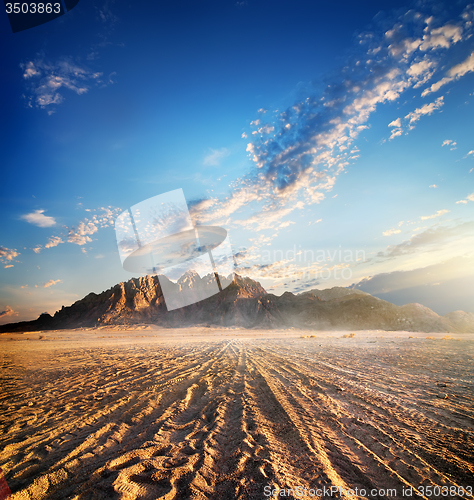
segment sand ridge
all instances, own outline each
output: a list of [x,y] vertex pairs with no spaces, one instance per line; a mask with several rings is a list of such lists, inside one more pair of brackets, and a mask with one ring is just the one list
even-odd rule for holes
[[15,499],[99,499],[108,498],[137,499],[200,499],[264,498],[264,486],[279,489],[329,487],[370,489],[428,486],[474,486],[474,392],[472,335],[463,335],[459,341],[445,336],[394,332],[341,332],[315,332],[281,331],[273,332],[208,329],[174,330],[81,330],[65,332],[35,332],[25,336],[1,336],[2,375],[0,464]]

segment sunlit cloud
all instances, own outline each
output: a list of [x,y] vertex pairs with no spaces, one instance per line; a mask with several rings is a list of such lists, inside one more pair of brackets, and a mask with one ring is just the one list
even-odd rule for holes
[[56,225],[56,221],[53,217],[44,215],[45,210],[40,209],[31,213],[21,216],[22,219],[32,224],[43,228],[50,227]]
[[85,222],[81,221],[76,227],[69,229],[67,241],[81,246],[93,241],[90,237],[92,235],[98,231],[98,226],[91,222]]
[[401,233],[401,230],[399,229],[391,229],[386,231],[382,232],[383,236],[390,236]]
[[450,212],[449,210],[445,209],[441,210],[439,210],[434,214],[427,216],[421,216],[420,219],[423,220],[433,219],[441,216],[445,214]]
[[472,238],[474,234],[474,222],[467,222],[452,227],[442,226],[437,226],[431,227],[420,233],[414,235],[408,240],[396,245],[391,245],[384,251],[378,252],[377,257],[383,259],[391,259],[405,255],[415,253],[421,251],[426,251],[427,248],[433,247],[439,249],[444,244],[450,241],[460,241],[461,238]]
[[17,257],[21,254],[15,249],[11,249],[4,247],[0,246],[0,261],[10,266],[12,261]]
[[60,244],[65,242],[58,236],[54,236],[50,238],[49,239],[48,243],[46,243],[45,248],[51,248],[55,247]]
[[44,283],[43,287],[46,288],[53,286],[63,281],[59,279],[57,280],[52,280],[52,279],[45,283]]
[[[358,49],[345,65],[327,79],[325,88],[311,84],[297,90],[306,97],[294,102],[283,111],[263,113],[262,109],[258,110],[258,115],[250,124],[252,132],[243,132],[242,137],[250,139],[245,148],[253,165],[248,174],[234,183],[230,196],[206,206],[202,202],[192,210],[193,219],[202,223],[214,223],[229,224],[258,232],[272,229],[278,234],[284,218],[289,217],[298,201],[307,206],[322,203],[342,172],[359,159],[357,143],[369,127],[369,119],[381,107],[390,103],[397,103],[409,90],[422,87],[444,66],[446,55],[451,47],[468,39],[472,33],[472,13],[468,9],[456,20],[443,23],[434,15],[412,9],[393,21],[391,27],[360,34],[358,38]],[[445,103],[445,96],[440,96],[432,102],[420,106],[389,123],[392,140],[414,129],[421,119],[441,111]],[[428,218],[440,216],[447,212],[441,211]],[[245,219],[236,215],[245,210]],[[452,70],[461,75],[461,67]],[[449,144],[451,148],[457,145],[451,140]]]
[[18,316],[18,312],[14,311],[10,306],[6,306],[5,310],[1,311],[0,312],[0,318],[3,318],[9,316]]

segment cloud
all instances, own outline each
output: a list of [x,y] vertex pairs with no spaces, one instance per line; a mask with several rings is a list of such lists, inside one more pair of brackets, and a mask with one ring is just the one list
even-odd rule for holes
[[259,212],[243,220],[235,220],[233,223],[251,230],[261,231],[262,230],[276,228],[277,226],[281,228],[286,226],[279,223],[282,218],[290,214],[296,208],[302,208],[295,206],[290,206],[282,208],[272,205],[267,206]]
[[[440,109],[444,104],[444,98],[445,97],[441,96],[433,102],[416,109],[405,116],[404,120],[408,120],[408,130],[413,130],[415,127],[415,123],[420,120],[421,117],[425,115],[431,115],[435,111]],[[391,140],[398,136],[401,136],[403,132],[403,128],[401,119],[397,118],[388,125],[390,127],[395,127],[392,131],[389,140]]]
[[399,229],[391,229],[382,233],[384,237],[385,236],[390,236],[392,235],[401,233],[401,230]]
[[384,259],[392,259],[400,256],[414,253],[421,249],[425,252],[426,247],[433,246],[438,249],[441,244],[448,241],[457,240],[470,234],[474,234],[474,222],[466,222],[453,227],[441,226],[432,227],[418,234],[413,235],[410,239],[403,242],[397,245],[392,245],[388,246],[385,252],[378,252],[377,257]]
[[469,57],[459,64],[452,67],[447,73],[447,75],[437,82],[433,84],[422,92],[423,97],[431,93],[439,90],[443,86],[455,80],[457,80],[466,74],[470,72],[474,71],[474,52],[472,52]]
[[[93,241],[91,235],[95,234],[100,229],[112,226],[117,216],[123,209],[115,208],[110,207],[100,207],[96,209],[84,209],[92,215],[90,219],[86,218],[81,221],[75,227],[65,227],[65,232],[60,236],[51,236],[48,241],[44,246],[45,249],[53,248],[66,242],[82,246]],[[36,253],[40,253],[43,248],[41,244],[32,249]]]
[[[96,233],[100,229],[112,226],[118,214],[122,212],[122,209],[116,208],[108,206],[110,207],[101,207],[97,209],[89,209],[88,211],[93,214],[91,219],[86,218],[79,222],[77,227],[68,228],[67,235],[67,242],[81,246],[93,241],[90,236]],[[52,237],[46,247],[49,248],[56,246],[61,243],[63,243],[59,237]]]
[[263,134],[268,134],[274,131],[275,129],[275,127],[267,124],[262,127],[258,129],[258,133]]
[[462,39],[462,27],[451,24],[449,23],[441,27],[430,31],[423,36],[423,40],[420,46],[420,49],[425,51],[430,49],[441,48],[448,48]]
[[466,197],[467,198],[457,201],[456,200],[456,204],[467,204],[469,200],[470,201],[474,201],[474,192],[470,194]]
[[350,287],[364,291],[380,298],[399,305],[416,302],[429,307],[439,314],[446,314],[447,312],[461,309],[467,311],[474,312],[474,289],[472,285],[474,265],[474,257],[462,256],[442,261],[438,263],[424,267],[418,267],[411,270],[398,271],[378,274],[361,280]]
[[67,241],[81,246],[93,241],[90,236],[98,231],[98,226],[91,222],[85,222],[81,221],[76,228],[69,229]]
[[445,214],[450,212],[449,210],[445,209],[441,210],[439,210],[434,214],[427,216],[421,216],[420,219],[423,220],[433,219],[441,216]]
[[56,221],[53,217],[44,215],[45,210],[40,209],[31,213],[21,216],[22,219],[32,224],[43,228],[50,227],[56,225]]
[[219,166],[223,158],[224,158],[230,155],[230,153],[226,148],[222,148],[218,150],[216,150],[210,149],[210,151],[206,156],[203,161],[203,164],[207,166]]
[[469,151],[463,158],[464,159],[465,159],[470,156],[473,155],[474,155],[474,150]]
[[446,140],[442,142],[442,147],[446,146],[450,146],[450,149],[453,150],[457,149],[457,143],[455,141],[451,140]]
[[61,238],[57,236],[50,237],[48,242],[45,246],[45,248],[52,248],[64,242]]
[[430,188],[437,188],[439,187],[435,184],[433,184],[428,187]]
[[433,102],[416,109],[405,116],[405,120],[409,120],[409,130],[412,130],[414,128],[414,124],[424,115],[431,115],[435,111],[441,108],[444,104],[444,96],[441,96]]
[[[444,56],[453,45],[469,38],[470,29],[462,16],[457,20],[442,24],[430,13],[423,12],[427,7],[420,7],[420,11],[412,10],[392,20],[388,29],[380,24],[369,32],[359,35],[357,48],[343,66],[328,77],[323,85],[311,83],[299,87],[298,95],[305,95],[282,111],[266,112],[264,124],[261,113],[250,124],[253,128],[246,150],[253,166],[245,176],[234,181],[231,194],[218,203],[194,208],[193,217],[201,223],[230,223],[235,213],[248,206],[254,211],[244,220],[238,220],[234,223],[251,230],[279,229],[282,219],[292,212],[291,207],[300,200],[305,206],[323,202],[328,191],[332,190],[339,175],[358,158],[353,153],[356,143],[369,127],[370,116],[384,105],[399,102],[403,94],[426,83],[442,65]],[[430,115],[442,107],[445,101],[442,97],[390,122],[392,139],[403,134],[405,129],[412,130],[422,116]],[[383,22],[387,27],[389,20]]]
[[9,316],[17,316],[18,314],[18,312],[14,311],[10,306],[6,306],[5,310],[4,311],[0,311],[0,318],[6,317]]
[[388,127],[396,127],[400,128],[401,126],[401,120],[400,118],[396,118],[398,119],[392,121],[392,122],[388,124]]
[[389,140],[393,140],[394,138],[402,135],[403,131],[401,128],[395,128],[397,129],[393,129],[389,138]]
[[20,253],[15,249],[9,249],[5,247],[0,246],[0,261],[6,264],[10,265],[11,263],[15,258],[16,257],[20,255]]
[[63,281],[59,279],[57,280],[53,280],[51,279],[42,286],[45,288],[47,288],[55,285]]
[[66,89],[80,95],[87,93],[92,86],[103,85],[102,73],[93,71],[72,61],[71,59],[63,59],[56,62],[49,62],[42,58],[38,58],[19,65],[23,71],[23,77],[27,86],[27,92],[26,97],[29,107],[36,107],[45,109],[49,106],[62,103],[64,100],[63,90]]

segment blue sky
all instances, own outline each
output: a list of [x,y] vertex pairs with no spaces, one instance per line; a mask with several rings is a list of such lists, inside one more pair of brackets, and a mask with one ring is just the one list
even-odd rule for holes
[[398,304],[418,301],[441,314],[458,309],[474,312],[474,146],[473,135],[474,77],[474,8],[466,2],[355,2],[281,1],[135,2],[82,0],[70,13],[44,25],[12,35],[6,15],[0,16],[1,59],[2,159],[0,254],[0,319],[1,323],[34,318],[46,311],[51,313],[93,291],[98,293],[133,276],[122,269],[115,239],[114,220],[123,210],[147,198],[182,187],[195,224],[221,225],[229,231],[240,274],[251,276],[273,293],[352,285]]

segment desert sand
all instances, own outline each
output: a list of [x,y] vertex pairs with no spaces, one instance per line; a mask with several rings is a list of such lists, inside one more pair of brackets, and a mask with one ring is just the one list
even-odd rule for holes
[[229,499],[306,498],[331,498],[324,488],[338,488],[332,498],[404,498],[412,486],[414,498],[470,498],[467,487],[474,487],[474,334],[456,335],[375,331],[340,332],[268,331],[207,328],[168,329],[143,326],[131,328],[109,328],[5,334],[0,335],[1,385],[0,434],[0,467],[12,492],[11,499]]

